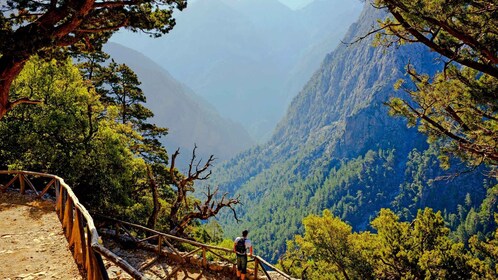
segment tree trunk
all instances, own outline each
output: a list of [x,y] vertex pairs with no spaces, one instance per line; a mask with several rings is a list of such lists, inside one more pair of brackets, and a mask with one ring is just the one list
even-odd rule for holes
[[20,73],[29,57],[30,56],[18,58],[20,57],[15,58],[7,55],[0,58],[0,121],[12,108],[12,104],[9,100],[9,94],[12,83],[19,73]]
[[150,185],[153,199],[153,210],[147,222],[147,227],[153,229],[155,229],[157,222],[158,217],[161,207],[159,199],[158,188],[152,173],[152,171],[150,167],[148,167],[149,184]]

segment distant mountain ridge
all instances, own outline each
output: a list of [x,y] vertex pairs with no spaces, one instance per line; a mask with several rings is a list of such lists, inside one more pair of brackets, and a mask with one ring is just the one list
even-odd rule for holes
[[[448,171],[441,170],[437,158],[437,150],[426,143],[426,137],[415,130],[406,128],[406,120],[389,117],[384,103],[394,94],[393,83],[404,76],[406,63],[410,61],[418,71],[433,73],[441,69],[428,49],[418,45],[404,46],[398,49],[373,48],[371,36],[351,46],[341,45],[324,59],[321,66],[290,105],[286,115],[278,125],[270,141],[240,154],[216,169],[211,183],[242,197],[243,206],[237,208],[238,217],[244,222],[236,224],[228,212],[220,220],[228,236],[236,235],[241,227],[250,229],[258,253],[275,261],[285,250],[285,240],[302,231],[301,221],[306,215],[328,209],[352,225],[355,230],[367,229],[370,221],[382,207],[394,209],[403,218],[413,218],[419,208],[430,207],[443,211],[447,216],[456,215],[464,201],[467,194],[472,196],[472,207],[479,205],[485,196],[486,190],[482,183],[485,177],[479,172],[461,175],[451,181],[434,180],[440,175],[457,173],[459,165]],[[369,32],[377,19],[386,16],[383,12],[375,9],[367,3],[358,22],[351,26],[343,41],[351,42]]]
[[282,116],[288,104],[316,69],[327,52],[337,45],[349,25],[359,13],[360,5],[358,1],[329,0],[325,1],[317,0],[302,9],[292,10],[276,0],[212,0],[192,2],[186,10],[176,15],[177,24],[173,30],[162,38],[152,40],[132,34],[119,34],[111,40],[136,48],[147,55],[172,72],[173,77],[183,82],[215,106],[221,115],[242,123],[255,139],[268,139],[275,125]]
[[194,144],[198,144],[198,156],[205,158],[212,153],[219,160],[227,159],[250,146],[253,142],[248,133],[239,125],[221,117],[217,110],[187,87],[173,78],[166,70],[142,54],[136,51],[115,43],[109,43],[103,48],[116,62],[127,64],[138,76],[142,83],[141,87],[147,98],[146,106],[154,112],[153,122],[169,129],[169,134],[161,140],[170,153],[180,147],[182,155],[182,162],[186,164],[189,159]]

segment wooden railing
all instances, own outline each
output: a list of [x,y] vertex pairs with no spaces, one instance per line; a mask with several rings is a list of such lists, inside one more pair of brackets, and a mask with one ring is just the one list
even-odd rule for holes
[[[65,183],[63,179],[57,176],[48,174],[25,171],[0,171],[0,175],[11,175],[15,176],[4,185],[0,185],[0,189],[3,193],[10,187],[17,183],[21,194],[25,194],[27,186],[41,199],[52,187],[54,190],[56,205],[56,212],[62,224],[63,229],[76,262],[83,271],[87,279],[93,280],[108,279],[108,275],[103,262],[102,256],[120,267],[126,272],[136,279],[145,279],[143,275],[135,268],[103,246],[93,220],[90,214],[80,202],[69,186]],[[33,183],[35,180],[44,184],[43,189],[39,192]],[[32,181],[28,178],[34,178]]]
[[[110,224],[114,225],[115,229],[113,233],[116,237],[120,236],[121,232],[129,238],[138,243],[145,243],[149,244],[153,239],[156,246],[157,257],[143,266],[138,270],[142,270],[151,265],[159,259],[160,255],[164,253],[161,249],[166,249],[171,252],[171,257],[186,263],[186,259],[196,254],[200,254],[201,266],[205,267],[209,267],[208,263],[207,254],[210,253],[222,260],[228,263],[233,267],[232,272],[235,268],[235,262],[222,255],[220,252],[223,252],[228,255],[235,257],[235,252],[231,249],[205,244],[161,232],[139,225],[100,215],[96,218],[106,220]],[[254,266],[253,275],[254,279],[258,279],[258,275],[260,271],[264,273],[268,279],[272,279],[268,270],[272,270],[279,274],[286,279],[292,279],[291,277],[269,263],[259,256],[253,254],[253,258],[250,262],[254,261]],[[179,252],[172,243],[183,245],[189,245],[196,248],[189,252]],[[138,239],[136,233],[141,233],[146,237],[142,239]],[[133,230],[135,234],[131,234]]]

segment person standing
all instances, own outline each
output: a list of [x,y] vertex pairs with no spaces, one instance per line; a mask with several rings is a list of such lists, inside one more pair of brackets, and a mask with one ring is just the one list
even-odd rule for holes
[[244,230],[242,233],[242,237],[237,237],[234,242],[234,250],[237,256],[237,277],[242,280],[244,280],[247,272],[247,256],[253,256],[253,248],[251,243],[249,239],[247,239],[248,234],[248,230]]

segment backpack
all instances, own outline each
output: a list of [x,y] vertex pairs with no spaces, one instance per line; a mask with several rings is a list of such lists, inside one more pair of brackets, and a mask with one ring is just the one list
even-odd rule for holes
[[237,241],[235,249],[238,254],[244,254],[245,256],[246,252],[245,241],[247,239],[243,238],[241,238]]

